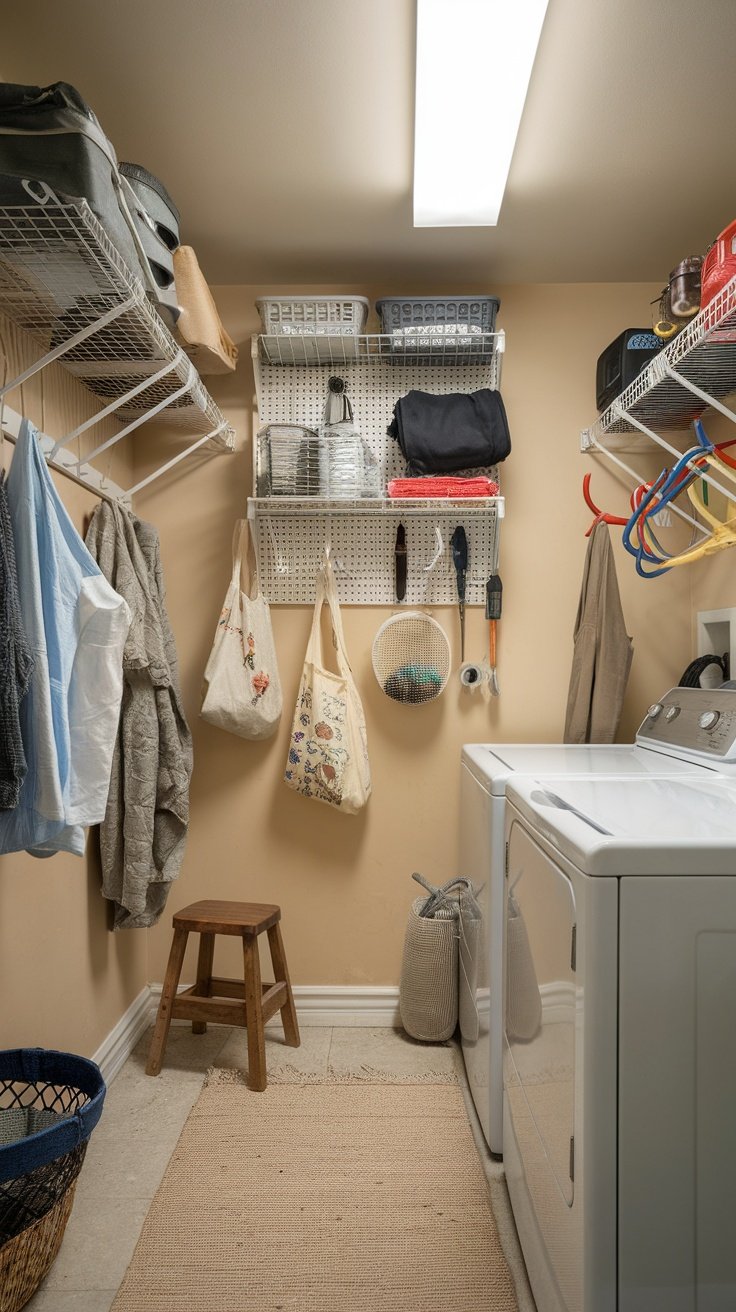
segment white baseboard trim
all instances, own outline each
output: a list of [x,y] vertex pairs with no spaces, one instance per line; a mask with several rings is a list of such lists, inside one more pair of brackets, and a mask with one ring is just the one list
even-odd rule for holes
[[[360,1027],[393,1028],[399,1025],[398,986],[294,986],[294,995],[300,1024],[304,1027]],[[155,1018],[163,985],[158,983],[144,988],[91,1057],[100,1067],[107,1084],[112,1081],[147,1028]],[[268,1026],[280,1024],[278,1014],[268,1022]],[[173,1024],[189,1024],[189,1021],[174,1021]],[[183,983],[179,991],[189,986]]]
[[[299,1022],[305,1027],[396,1027],[399,1023],[398,997],[399,991],[397,986],[360,986],[294,985],[293,990]],[[161,982],[150,986],[153,1012],[157,1008],[162,989]],[[280,1021],[278,1014],[269,1021],[268,1025],[278,1025]],[[188,987],[185,983],[180,989]]]
[[92,1060],[101,1068],[104,1079],[109,1084],[118,1072],[147,1028],[150,1023],[152,1003],[150,986],[145,986],[92,1056]]

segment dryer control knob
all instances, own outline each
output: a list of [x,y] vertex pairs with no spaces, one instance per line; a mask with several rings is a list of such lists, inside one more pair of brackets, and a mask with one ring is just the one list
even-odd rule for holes
[[679,716],[681,708],[677,705],[673,705],[668,707],[665,713],[665,720],[668,722],[672,722]]
[[707,731],[713,731],[721,718],[719,712],[715,711],[705,711],[698,718],[699,727]]
[[654,720],[661,714],[663,707],[661,703],[655,703],[650,705],[647,711],[647,716],[650,720]]

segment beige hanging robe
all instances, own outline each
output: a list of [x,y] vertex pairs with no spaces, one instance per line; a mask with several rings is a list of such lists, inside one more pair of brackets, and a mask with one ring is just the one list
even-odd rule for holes
[[620,598],[608,525],[601,522],[596,527],[589,541],[574,632],[574,651],[568,698],[564,737],[566,743],[612,743],[618,727],[633,654],[632,638],[627,634]]

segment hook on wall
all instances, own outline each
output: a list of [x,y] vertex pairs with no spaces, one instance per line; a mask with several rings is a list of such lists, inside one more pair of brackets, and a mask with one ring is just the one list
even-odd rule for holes
[[274,560],[276,573],[283,576],[290,573],[289,565],[282,560],[278,543],[271,519],[267,516],[266,524],[272,555]]
[[436,548],[433,556],[429,563],[423,567],[424,572],[428,573],[435,569],[444,553],[444,543],[441,531],[438,524],[434,527]]

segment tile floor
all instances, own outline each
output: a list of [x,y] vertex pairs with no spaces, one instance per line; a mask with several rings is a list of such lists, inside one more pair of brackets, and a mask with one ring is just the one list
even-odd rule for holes
[[[244,1031],[212,1025],[204,1036],[193,1036],[188,1026],[174,1025],[170,1032],[164,1068],[159,1078],[146,1077],[144,1069],[150,1035],[145,1035],[109,1088],[103,1117],[92,1138],[77,1189],[76,1199],[59,1257],[41,1288],[26,1306],[27,1312],[108,1312],[126,1269],[151,1202],[209,1066],[248,1068]],[[456,1070],[462,1081],[462,1058],[455,1044],[429,1046],[412,1041],[401,1031],[387,1029],[302,1027],[300,1049],[286,1048],[279,1028],[267,1030],[267,1060],[270,1073],[285,1065],[309,1077],[376,1072],[387,1077]],[[501,1169],[486,1153],[479,1127],[471,1114],[471,1122],[487,1176],[501,1237],[516,1283],[520,1312],[534,1312]]]

